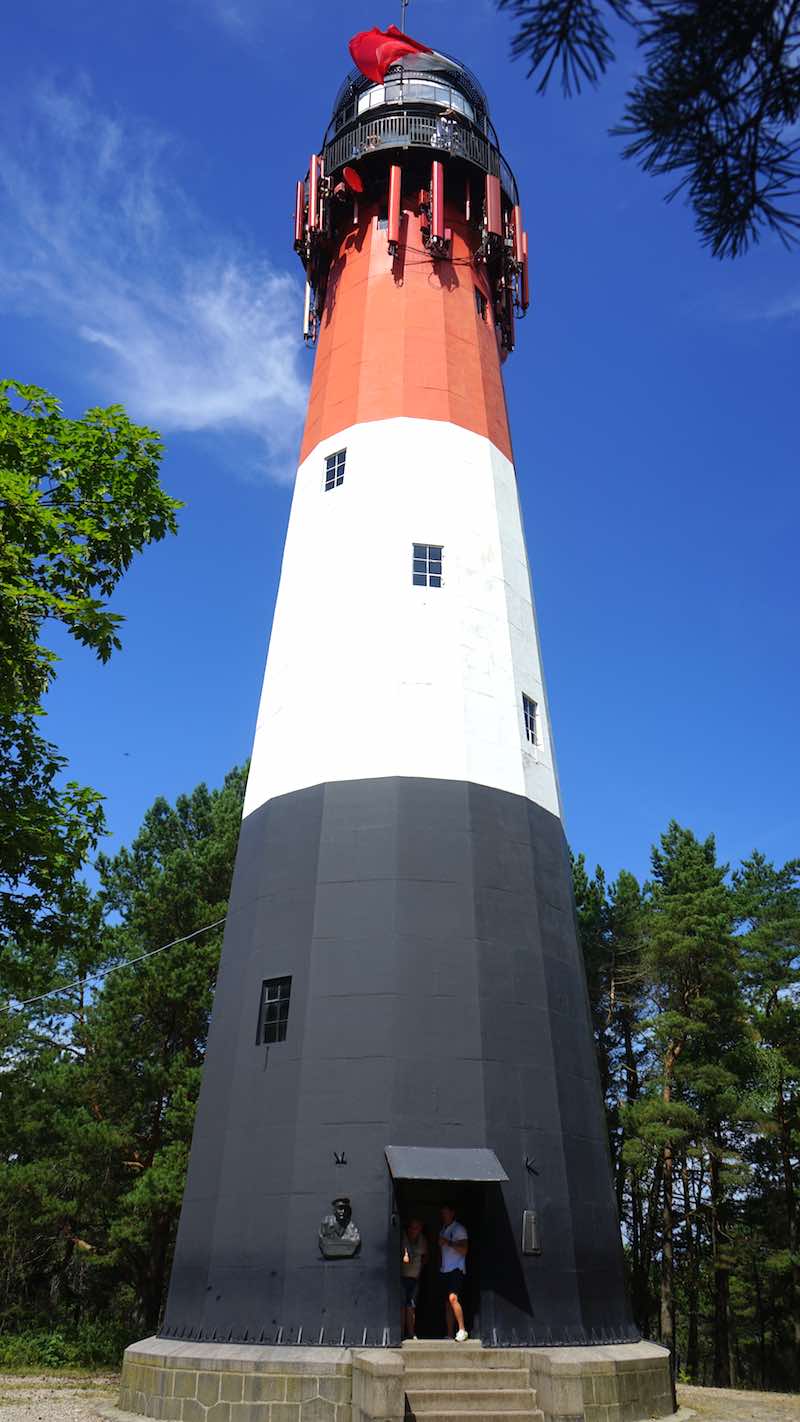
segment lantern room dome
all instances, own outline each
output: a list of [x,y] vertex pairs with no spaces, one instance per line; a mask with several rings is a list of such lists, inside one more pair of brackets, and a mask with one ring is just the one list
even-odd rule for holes
[[489,118],[488,102],[485,93],[474,74],[464,65],[450,56],[433,52],[409,54],[393,64],[387,73],[384,85],[376,85],[356,67],[345,78],[334,100],[331,130],[337,131],[357,113],[378,105],[374,101],[364,104],[364,98],[368,92],[387,90],[386,103],[400,103],[413,100],[449,107],[462,108],[459,104],[452,105],[453,94],[466,102],[474,119],[481,123]]
[[434,52],[409,54],[389,67],[383,83],[378,83],[355,68],[347,76],[338,90],[322,148],[326,174],[336,176],[344,167],[380,150],[425,148],[438,149],[498,177],[510,203],[518,203],[517,187],[512,171],[502,156],[499,140],[490,119],[487,98],[479,82],[466,66],[449,56]]

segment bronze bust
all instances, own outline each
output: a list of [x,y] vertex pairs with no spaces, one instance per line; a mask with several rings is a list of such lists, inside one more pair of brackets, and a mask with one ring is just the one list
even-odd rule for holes
[[323,1217],[319,1229],[319,1246],[322,1254],[326,1259],[345,1258],[354,1256],[360,1248],[361,1240],[359,1231],[352,1219],[351,1203],[349,1197],[337,1197],[332,1202],[333,1213]]

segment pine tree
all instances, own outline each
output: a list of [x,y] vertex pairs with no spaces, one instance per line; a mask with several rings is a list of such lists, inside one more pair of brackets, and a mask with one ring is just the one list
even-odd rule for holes
[[[661,1206],[660,1337],[675,1358],[676,1339],[675,1290],[676,1199],[682,1153],[690,1142],[705,1139],[703,1107],[726,1090],[732,1080],[727,1066],[716,1059],[721,1039],[727,1044],[735,1030],[730,1019],[736,1000],[736,952],[733,940],[733,913],[726,866],[717,864],[714,837],[699,842],[692,832],[672,821],[651,856],[653,879],[649,889],[649,910],[643,965],[651,986],[652,1014],[650,1029],[653,1055],[650,1090],[636,1121],[640,1135],[657,1149],[656,1175]],[[718,1282],[715,1309],[715,1375],[726,1376],[727,1362],[722,1363],[722,1345],[727,1333],[727,1305],[723,1286],[724,1262],[717,1237],[714,1267]],[[711,1191],[718,1219],[721,1206],[721,1141],[706,1141],[716,1182]]]
[[788,1323],[793,1353],[796,1359],[800,1345],[800,1206],[798,1202],[800,1159],[800,860],[790,861],[779,869],[755,851],[733,876],[744,991],[757,1044],[758,1092],[754,1116],[760,1130],[750,1140],[749,1151],[760,1187],[759,1200],[763,1221],[760,1231],[763,1245],[761,1265],[783,1289],[783,1317]]

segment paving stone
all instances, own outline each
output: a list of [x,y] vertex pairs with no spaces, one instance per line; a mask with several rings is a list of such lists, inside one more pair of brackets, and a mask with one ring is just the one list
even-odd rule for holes
[[209,1408],[206,1415],[206,1422],[231,1422],[231,1407],[229,1403],[220,1401]]
[[280,1402],[286,1399],[286,1377],[282,1377],[271,1374],[244,1374],[243,1402],[255,1402],[259,1403]]
[[220,1390],[220,1373],[204,1372],[197,1373],[197,1390],[196,1394],[197,1400],[206,1407],[210,1407],[219,1400]]
[[302,1403],[301,1410],[301,1416],[302,1422],[335,1422],[336,1407],[334,1402],[318,1398]]
[[240,1372],[233,1373],[223,1373],[221,1377],[220,1400],[234,1403],[243,1401],[244,1375]]
[[620,1385],[618,1377],[611,1375],[596,1375],[592,1378],[594,1390],[594,1403],[603,1404],[609,1406],[619,1401]]
[[351,1396],[351,1380],[345,1376],[336,1376],[334,1377],[320,1377],[319,1382],[319,1393],[322,1398],[339,1403],[344,1402],[350,1402]]
[[585,1409],[585,1422],[613,1422],[609,1415],[609,1409],[606,1405],[600,1404],[587,1406]]
[[319,1392],[319,1379],[315,1376],[290,1376],[286,1380],[286,1390],[285,1397],[288,1402],[303,1402],[317,1397]]
[[301,1422],[301,1405],[298,1403],[275,1403],[271,1405],[270,1414],[270,1422]]
[[231,1404],[231,1422],[269,1422],[271,1404],[267,1402],[244,1402]]

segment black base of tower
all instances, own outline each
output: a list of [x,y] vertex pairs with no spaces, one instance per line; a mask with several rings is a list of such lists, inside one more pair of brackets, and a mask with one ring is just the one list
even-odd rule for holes
[[[400,1214],[409,1208],[430,1209],[453,1193],[472,1228],[469,1264],[473,1334],[492,1344],[567,1344],[637,1340],[624,1291],[621,1248],[582,962],[576,936],[568,855],[559,819],[522,797],[462,782],[390,778],[326,784],[274,799],[243,821],[192,1150],[162,1337],[259,1343],[397,1344],[400,1324]],[[402,1146],[490,1147],[510,1177],[504,1185],[392,1184],[383,1151]],[[362,1243],[354,1258],[322,1259],[318,1227],[336,1195],[349,1195]],[[256,1042],[262,982],[286,974],[292,978],[287,1040],[267,1047]],[[540,1253],[522,1253],[522,1222],[524,1209],[535,1210]],[[428,1325],[436,1332],[438,1315],[429,1286]]]

